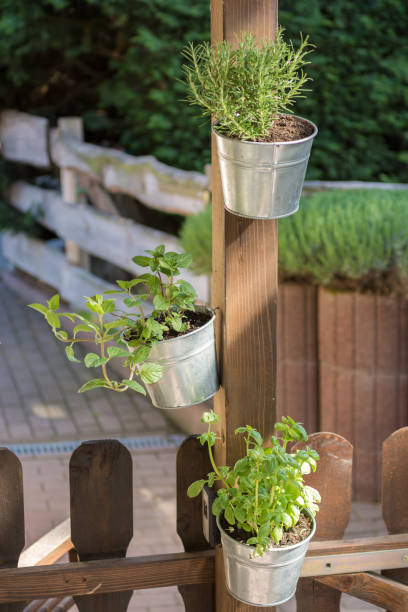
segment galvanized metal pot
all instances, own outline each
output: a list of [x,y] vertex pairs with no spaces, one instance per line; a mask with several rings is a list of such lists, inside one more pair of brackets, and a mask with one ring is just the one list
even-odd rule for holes
[[[215,311],[205,306],[196,306],[197,311],[206,311],[211,315],[211,319],[198,329],[181,336],[160,341],[153,347],[147,361],[161,364],[163,371],[161,379],[157,382],[146,386],[147,391],[154,406],[163,409],[175,409],[200,403],[212,397],[217,391],[219,387],[216,358],[214,324],[215,318]],[[127,347],[132,351],[132,347]]]
[[258,606],[275,606],[283,603],[288,600],[294,595],[303,562],[309,543],[315,532],[315,519],[309,514],[314,522],[310,535],[303,541],[294,545],[273,549],[266,552],[260,557],[253,557],[254,547],[243,544],[232,538],[223,530],[217,516],[217,524],[220,530],[224,561],[227,590],[237,599],[247,604]]
[[225,206],[230,212],[244,217],[262,219],[275,219],[291,215],[297,211],[313,140],[318,131],[316,125],[308,121],[313,130],[310,136],[296,141],[267,143],[246,141],[227,137],[217,132],[214,125],[214,132],[216,137]]

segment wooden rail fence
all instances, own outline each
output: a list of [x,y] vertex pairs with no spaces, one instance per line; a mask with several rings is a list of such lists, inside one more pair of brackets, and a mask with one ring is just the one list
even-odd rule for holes
[[[170,167],[151,156],[135,157],[120,151],[83,142],[83,130],[80,118],[61,118],[57,128],[50,128],[47,119],[12,110],[5,110],[0,113],[0,133],[1,153],[6,160],[48,170],[55,166],[60,170],[61,191],[40,188],[23,181],[16,182],[9,188],[8,201],[18,210],[25,212],[39,204],[43,214],[37,220],[65,241],[65,254],[46,242],[20,234],[5,233],[3,239],[3,251],[6,258],[18,268],[58,290],[66,300],[76,306],[82,303],[82,296],[111,289],[110,284],[88,270],[88,255],[92,255],[118,266],[131,273],[137,273],[137,267],[130,261],[133,255],[162,242],[168,249],[181,250],[177,238],[169,233],[154,229],[119,215],[111,194],[120,193],[131,196],[150,208],[174,214],[190,215],[201,211],[209,201],[211,186],[211,168],[207,166],[205,174]],[[312,181],[305,184],[305,191],[321,189],[371,187],[391,189],[407,189],[408,185],[376,183]],[[200,300],[208,301],[209,285],[207,276],[193,277],[188,278],[197,288]]]
[[[124,558],[133,533],[132,483],[132,462],[130,452],[117,440],[85,441],[72,455],[69,466],[70,497],[71,501],[70,519],[65,521],[23,552],[24,542],[24,512],[21,462],[6,448],[0,449],[0,608],[2,612],[67,610],[76,604],[81,612],[119,612],[127,609],[133,590],[178,585],[187,612],[210,612],[216,609],[215,566],[222,563],[222,552],[219,546],[210,550],[202,532],[200,498],[189,499],[186,494],[187,485],[194,479],[205,476],[210,467],[206,452],[196,437],[190,437],[179,448],[177,460],[177,531],[185,548],[184,553]],[[318,488],[323,496],[317,523],[317,531],[305,559],[296,595],[298,612],[339,612],[340,594],[344,592],[394,612],[407,612],[408,601],[408,426],[392,434],[384,443],[383,482],[383,516],[390,535],[352,540],[342,540],[349,518],[351,498],[352,445],[340,436],[329,433],[313,433],[307,443],[322,455],[317,472],[306,477],[309,484]],[[71,562],[54,564],[67,552]],[[373,570],[384,570],[382,576]]]

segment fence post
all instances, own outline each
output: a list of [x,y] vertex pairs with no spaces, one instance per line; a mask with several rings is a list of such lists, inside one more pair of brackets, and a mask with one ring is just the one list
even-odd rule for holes
[[[408,427],[404,427],[392,433],[383,443],[382,501],[383,518],[389,534],[408,533]],[[408,569],[396,569],[394,570],[385,570],[381,573],[389,578],[396,580],[408,586]]]
[[[0,567],[3,569],[17,567],[19,557],[25,543],[24,518],[24,504],[23,491],[22,468],[20,461],[8,448],[0,448],[0,544]],[[24,602],[0,604],[0,612],[20,612],[25,606]]]
[[[85,441],[73,454],[70,461],[71,538],[80,561],[85,561],[124,557],[133,534],[132,464],[131,453],[117,440]],[[133,591],[126,592],[77,596],[73,597],[80,612],[126,612]]]
[[[352,481],[352,460],[353,448],[351,444],[340,435],[332,433],[315,433],[310,436],[307,442],[299,443],[295,446],[294,450],[309,446],[319,452],[320,458],[316,472],[305,476],[305,483],[315,488],[320,492],[322,500],[316,522],[317,526],[314,540],[329,540],[342,538],[349,521],[351,503]],[[321,584],[309,578],[304,578],[299,581],[296,594],[297,606],[297,612],[339,612],[341,592]]]
[[[208,549],[209,545],[203,536],[202,525],[202,508],[201,496],[192,499],[187,496],[187,488],[194,481],[205,477],[212,470],[209,458],[207,448],[202,446],[197,438],[193,436],[186,439],[179,447],[177,455],[177,531],[186,552],[196,552]],[[214,612],[214,584],[204,584],[202,585],[180,585],[178,589],[183,599],[186,612]]]
[[[212,162],[213,212],[213,269],[212,304],[219,308],[217,320],[217,347],[221,372],[222,388],[214,398],[214,409],[220,417],[220,438],[217,442],[215,450],[217,462],[222,465],[232,465],[244,453],[244,445],[234,431],[239,426],[249,424],[258,429],[267,440],[272,433],[276,417],[276,366],[277,362],[276,341],[277,297],[277,221],[244,219],[225,211],[215,141],[213,136]],[[274,39],[277,27],[278,0],[211,0],[211,36],[214,43],[225,39],[235,45],[242,32],[252,32],[259,41]],[[239,603],[229,595],[224,584],[223,569],[218,552],[216,566],[216,609],[223,612],[237,610],[248,612],[256,608]]]
[[[60,177],[62,196],[64,201],[68,203],[77,203],[81,200],[78,194],[79,183],[76,171],[70,168],[62,168],[60,171]],[[58,119],[58,127],[61,134],[68,136],[79,141],[84,141],[82,118],[77,117],[66,117]],[[81,267],[87,270],[89,269],[89,255],[83,251],[71,240],[65,240],[65,247],[67,260],[70,264]]]

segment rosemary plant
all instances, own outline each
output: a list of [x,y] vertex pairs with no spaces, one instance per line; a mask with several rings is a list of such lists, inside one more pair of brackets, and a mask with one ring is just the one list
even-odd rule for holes
[[217,132],[243,140],[260,141],[267,139],[273,123],[280,113],[290,111],[295,99],[303,96],[308,79],[301,68],[308,63],[305,58],[312,49],[307,37],[301,40],[297,50],[291,42],[287,43],[283,37],[283,29],[279,29],[275,42],[266,42],[258,46],[253,34],[243,34],[236,48],[226,41],[212,45],[206,42],[195,45],[191,43],[184,49],[183,54],[188,61],[183,67],[185,80],[189,89],[188,103],[201,107],[204,115],[212,115],[217,122]]

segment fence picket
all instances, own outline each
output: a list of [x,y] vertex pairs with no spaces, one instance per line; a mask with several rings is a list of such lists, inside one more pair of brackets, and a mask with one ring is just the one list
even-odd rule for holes
[[[186,552],[195,552],[208,549],[209,546],[202,533],[201,497],[193,498],[188,498],[186,492],[189,485],[195,480],[206,477],[207,473],[212,470],[206,447],[201,445],[196,437],[192,436],[184,441],[179,448],[177,456],[177,532],[183,543]],[[201,585],[182,585],[177,588],[183,598],[186,612],[212,612],[214,608],[214,584],[205,584]]]
[[[408,533],[408,427],[404,427],[390,434],[383,444],[382,500],[383,518],[389,534]],[[408,585],[408,568],[406,569],[384,570],[383,575],[398,581],[405,585]]]
[[[128,545],[133,535],[132,463],[130,452],[117,440],[85,441],[73,454],[70,461],[71,530],[71,538],[80,561],[85,561],[125,557]],[[133,591],[124,591],[119,593],[97,594],[73,597],[80,612],[126,612]]]
[[[6,448],[0,448],[0,541],[1,545],[0,550],[0,564],[1,568],[10,568],[17,567],[19,557],[25,543],[24,518],[24,506],[22,472],[22,467],[20,461],[11,451]],[[16,603],[6,603],[0,604],[0,612],[19,612],[24,608],[25,602],[18,602]]]
[[[317,471],[305,477],[306,484],[315,488],[321,493],[322,501],[317,518],[317,527],[314,541],[319,540],[341,539],[349,521],[351,501],[352,471],[352,460],[353,446],[345,439],[339,435],[331,433],[316,433],[311,435],[306,443],[298,443],[294,449],[303,448],[308,445],[320,454]],[[341,592],[319,583],[309,578],[304,578],[299,581],[296,594],[297,606],[297,612],[339,612]]]

